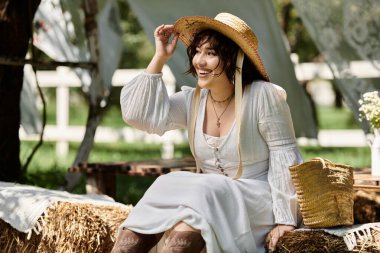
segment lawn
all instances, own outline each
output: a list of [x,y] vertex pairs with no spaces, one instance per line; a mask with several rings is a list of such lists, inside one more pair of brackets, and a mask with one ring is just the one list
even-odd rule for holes
[[320,129],[359,129],[360,127],[353,116],[352,112],[345,106],[338,108],[330,106],[331,107],[325,106],[320,106],[318,107],[317,108],[317,115]]

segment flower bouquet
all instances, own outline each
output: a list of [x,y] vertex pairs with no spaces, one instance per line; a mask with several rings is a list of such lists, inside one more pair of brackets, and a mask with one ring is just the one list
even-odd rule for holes
[[360,106],[359,109],[359,120],[366,119],[369,123],[374,131],[375,136],[371,146],[371,172],[373,176],[380,176],[380,99],[378,91],[368,92],[364,93],[362,98],[358,101]]
[[360,104],[359,111],[360,119],[366,119],[370,124],[373,129],[379,129],[380,127],[380,101],[379,92],[377,91],[373,91],[371,92],[367,92],[363,94],[363,98],[359,100],[359,106]]

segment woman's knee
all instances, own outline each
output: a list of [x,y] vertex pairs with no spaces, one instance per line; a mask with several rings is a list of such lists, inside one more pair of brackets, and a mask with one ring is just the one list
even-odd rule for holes
[[[163,253],[199,253],[205,247],[205,242],[201,235],[198,231],[191,227],[187,225],[182,225],[186,223],[180,222],[182,223],[177,224],[169,234],[166,240],[163,249]],[[183,229],[187,229],[190,228],[193,230],[182,230]],[[181,230],[176,230],[180,228]]]
[[132,231],[128,229],[124,229],[120,231],[120,232],[111,253],[147,253],[150,249],[154,247],[160,239],[164,233],[156,234],[142,234]]

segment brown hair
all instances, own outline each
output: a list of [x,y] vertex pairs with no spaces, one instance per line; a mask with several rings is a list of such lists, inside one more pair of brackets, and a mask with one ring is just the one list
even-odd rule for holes
[[[237,44],[227,37],[216,31],[211,29],[207,29],[199,32],[195,35],[191,43],[187,49],[187,53],[189,61],[189,69],[185,72],[196,77],[196,71],[192,63],[192,61],[196,53],[196,49],[205,43],[208,42],[219,58],[220,60],[219,64],[223,64],[222,71],[225,71],[228,78],[232,83],[234,82],[236,67],[237,69],[236,63],[237,53],[239,48]],[[250,84],[255,80],[265,80],[248,58],[246,55],[243,62],[242,79],[242,85]]]

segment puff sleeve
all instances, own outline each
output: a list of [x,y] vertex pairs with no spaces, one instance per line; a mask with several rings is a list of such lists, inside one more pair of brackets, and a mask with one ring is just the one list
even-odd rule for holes
[[124,121],[135,128],[151,133],[162,135],[169,130],[186,127],[187,124],[186,93],[189,93],[183,91],[176,93],[169,98],[165,85],[162,79],[162,73],[158,74],[149,74],[145,72],[142,72],[125,85],[122,89],[120,96],[120,100],[122,116]]
[[275,218],[275,223],[280,224],[292,225],[296,226],[298,222],[298,204],[294,186],[290,174],[288,167],[303,162],[298,149],[294,132],[293,125],[289,108],[286,102],[286,94],[285,90],[278,86],[270,83],[266,83],[261,90],[259,108],[258,106],[259,123],[259,131],[269,147],[269,166],[268,179],[271,189],[273,204],[273,210]]

